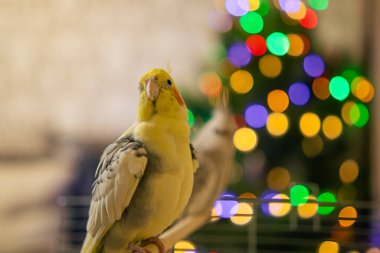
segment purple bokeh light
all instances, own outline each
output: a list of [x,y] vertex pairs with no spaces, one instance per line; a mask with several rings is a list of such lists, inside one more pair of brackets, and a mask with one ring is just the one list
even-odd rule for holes
[[288,93],[290,100],[294,105],[301,106],[305,105],[309,100],[310,98],[310,91],[309,87],[305,84],[300,82],[296,82],[289,87]]
[[228,50],[227,56],[230,63],[237,67],[242,67],[246,65],[250,62],[252,56],[251,55],[247,49],[245,43],[236,43],[232,45],[231,46]]
[[234,16],[242,16],[246,14],[249,10],[249,4],[248,0],[226,0],[225,5],[225,7],[228,12],[229,13]]
[[[237,213],[238,209],[238,201],[236,200],[230,199],[232,200],[219,200],[215,201],[214,207],[217,214],[218,215],[222,218],[229,218]],[[222,198],[236,198],[238,197],[233,194],[229,193],[225,193],[220,196]]]
[[308,54],[304,59],[303,65],[304,67],[305,72],[310,76],[315,78],[318,77],[319,77],[324,73],[325,69],[325,64],[323,60],[319,55],[315,54]]
[[245,121],[246,119],[247,124],[253,128],[261,128],[265,126],[267,121],[268,116],[268,112],[266,108],[263,106],[259,104],[252,104],[254,105],[249,105],[246,109],[244,115]]
[[[271,200],[274,196],[278,194],[277,192],[271,190],[267,190],[262,193],[260,199],[263,200]],[[260,206],[261,209],[264,214],[264,215],[268,216],[272,216],[271,215],[269,211],[269,203],[262,203]]]
[[296,13],[301,7],[301,1],[299,0],[279,0],[280,8],[286,12],[291,13]]

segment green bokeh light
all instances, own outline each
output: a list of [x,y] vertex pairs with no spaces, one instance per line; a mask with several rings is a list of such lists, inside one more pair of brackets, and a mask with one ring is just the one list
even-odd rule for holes
[[288,52],[290,45],[290,44],[289,40],[285,34],[278,32],[274,32],[267,37],[267,47],[269,51],[273,54],[278,56],[282,56],[286,54]]
[[269,13],[270,7],[270,6],[267,0],[260,0],[260,6],[258,10],[255,11],[261,15],[261,16],[265,16]]
[[256,34],[261,32],[264,26],[264,22],[263,19],[258,13],[254,12],[248,12],[248,13],[241,17],[240,20],[240,24],[243,30],[251,34]]
[[350,88],[349,84],[346,79],[340,76],[336,76],[331,79],[329,89],[332,96],[333,97],[338,100],[342,101],[347,98],[350,92]]
[[360,128],[366,125],[369,119],[369,112],[366,106],[360,103],[358,103],[353,106],[350,111],[350,120],[352,121],[353,125]]
[[342,75],[343,79],[344,77],[350,84],[356,77],[361,76],[361,73],[357,70],[350,68],[343,71]]
[[192,112],[188,109],[188,122],[191,128],[193,126],[194,122],[194,116]]
[[314,10],[318,10],[319,11],[327,9],[327,8],[329,4],[329,0],[308,0],[310,7],[314,9]]
[[323,215],[327,215],[334,211],[335,207],[336,206],[330,206],[326,205],[326,201],[328,203],[336,203],[336,199],[334,195],[333,194],[329,192],[325,192],[325,193],[320,194],[318,198],[317,197],[317,202],[321,202],[322,203],[318,205],[318,214]]
[[305,186],[301,185],[294,185],[290,190],[290,201],[292,206],[298,206],[307,203],[309,195],[309,191],[308,190]]

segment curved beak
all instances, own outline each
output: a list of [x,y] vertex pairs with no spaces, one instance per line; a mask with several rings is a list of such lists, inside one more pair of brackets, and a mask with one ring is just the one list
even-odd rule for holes
[[146,80],[146,92],[149,99],[153,102],[155,102],[159,94],[160,88],[157,82],[154,78],[150,78]]

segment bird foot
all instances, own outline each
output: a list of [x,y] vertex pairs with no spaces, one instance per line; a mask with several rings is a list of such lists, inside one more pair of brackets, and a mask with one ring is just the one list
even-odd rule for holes
[[165,247],[161,240],[157,237],[153,237],[149,238],[145,240],[141,243],[142,248],[143,247],[149,244],[155,244],[158,248],[160,253],[165,253]]
[[128,248],[129,252],[134,253],[152,253],[152,252],[146,249],[145,249],[142,247],[135,245],[134,245],[130,243],[128,246]]

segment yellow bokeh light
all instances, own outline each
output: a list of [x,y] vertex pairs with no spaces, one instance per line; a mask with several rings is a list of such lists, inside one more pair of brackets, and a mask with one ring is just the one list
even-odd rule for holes
[[354,79],[351,84],[351,90],[354,96],[355,96],[359,99],[364,102],[369,102],[373,99],[374,93],[374,88],[372,84],[366,79],[362,77],[358,77]]
[[301,36],[296,34],[288,34],[287,36],[289,40],[290,46],[288,52],[289,55],[294,56],[299,56],[303,54],[304,50],[304,42]]
[[238,209],[236,214],[230,217],[231,222],[237,225],[245,225],[249,223],[252,219],[253,212],[253,208],[247,203],[239,203],[238,205]]
[[215,222],[219,220],[220,220],[220,213],[217,211],[215,207],[213,207],[211,211],[211,215],[210,222]]
[[278,76],[281,73],[282,69],[282,63],[279,57],[269,54],[266,55],[260,58],[259,63],[259,69],[263,75],[269,78],[274,78]]
[[337,242],[331,241],[325,241],[321,243],[318,250],[318,253],[338,253],[339,251],[339,244]]
[[222,82],[220,78],[216,73],[212,72],[206,72],[201,75],[199,79],[199,86],[200,90],[205,96],[210,97],[215,97],[219,95],[221,93],[222,89]]
[[242,200],[243,203],[247,203],[248,204],[253,208],[254,202],[253,204],[253,199],[256,199],[256,195],[252,193],[248,192],[244,193],[239,195],[239,199],[249,199],[251,200],[252,198],[252,201]]
[[288,107],[289,103],[289,98],[286,92],[282,90],[274,90],[270,92],[267,97],[267,102],[270,109],[275,112],[281,112],[285,111]]
[[271,113],[269,114],[267,119],[266,128],[269,134],[273,135],[271,136],[279,137],[284,135],[287,131],[289,127],[289,123],[288,119],[286,115],[282,113],[278,113],[274,112],[276,113]]
[[323,134],[329,139],[331,140],[335,139],[341,135],[343,127],[341,121],[337,116],[329,115],[323,120],[322,127]]
[[349,125],[353,125],[353,122],[351,121],[350,114],[351,109],[352,109],[354,105],[355,107],[355,103],[350,101],[344,104],[341,110],[341,115],[343,119],[344,122]]
[[[273,202],[269,203],[268,207],[270,215],[277,217],[282,217],[288,214],[291,208],[290,200],[286,202]],[[280,193],[282,194],[277,194],[271,199],[278,200],[289,200],[289,198],[287,195]]]
[[318,77],[320,78],[316,78],[313,82],[312,88],[314,95],[318,98],[322,100],[326,100],[330,96],[329,85],[329,81],[327,78],[323,77]]
[[302,149],[304,153],[307,157],[314,157],[318,155],[322,152],[324,144],[322,138],[319,136],[317,135],[311,138],[304,138],[302,142]]
[[287,12],[287,15],[292,19],[296,20],[300,20],[304,18],[306,14],[307,10],[306,6],[305,5],[302,1],[298,2],[300,3],[300,7],[298,11],[294,12]]
[[317,135],[320,130],[321,126],[321,123],[319,117],[314,113],[309,112],[303,114],[300,120],[299,126],[302,134],[306,137],[312,137],[316,135]]
[[[297,212],[300,218],[304,219],[308,219],[313,217],[317,212],[318,208],[318,204],[316,203],[308,202],[304,204],[297,206]],[[312,195],[308,195],[308,200],[316,201],[316,197]]]
[[252,89],[254,82],[254,80],[252,76],[248,71],[242,70],[237,70],[231,75],[230,80],[230,85],[233,90],[238,93],[243,94],[247,93],[248,92]]
[[356,200],[357,193],[356,189],[353,185],[347,184],[348,185],[344,185],[339,189],[338,194],[338,200],[341,202],[352,202]]
[[175,243],[174,248],[174,253],[181,253],[186,252],[190,253],[191,252],[195,252],[196,250],[196,246],[191,242],[186,240],[182,240]]
[[249,11],[253,11],[257,10],[260,6],[260,0],[249,0]]
[[268,174],[267,177],[267,183],[269,187],[275,190],[279,190],[278,191],[285,189],[288,186],[291,179],[290,175],[287,169],[286,169],[282,167],[276,167],[272,169],[271,169]]
[[258,142],[258,137],[255,131],[249,128],[244,127],[235,131],[233,138],[233,142],[236,148],[241,151],[244,152],[248,152],[252,150],[257,146]]
[[347,227],[351,226],[356,222],[357,216],[357,212],[355,208],[351,206],[347,206],[342,209],[341,210],[339,213],[339,220],[338,220],[341,227]]
[[354,182],[357,178],[359,174],[359,167],[356,161],[350,159],[345,161],[344,161],[340,167],[339,172],[340,179],[344,184],[348,184]]

